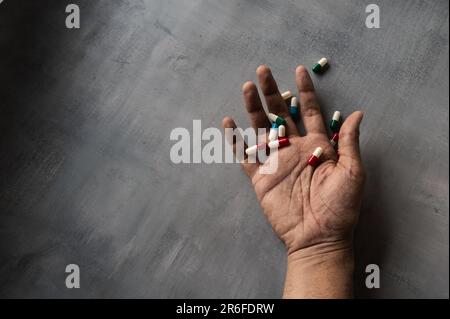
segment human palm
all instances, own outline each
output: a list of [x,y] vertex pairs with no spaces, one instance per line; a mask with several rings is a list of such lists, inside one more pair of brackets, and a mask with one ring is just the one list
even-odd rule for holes
[[[300,101],[300,112],[306,135],[301,137],[294,121],[289,115],[289,111],[279,92],[269,68],[261,65],[257,70],[258,79],[268,107],[269,111],[279,115],[286,119],[290,146],[278,149],[278,166],[274,173],[262,174],[260,168],[268,167],[269,163],[251,163],[245,159],[243,167],[251,179],[258,199],[275,232],[285,244],[289,254],[312,246],[351,242],[352,233],[357,220],[365,174],[361,162],[358,144],[358,131],[362,116],[362,112],[356,112],[349,116],[342,126],[339,136],[339,159],[328,137],[310,76],[304,67],[299,66],[296,71],[296,79]],[[252,125],[255,129],[271,127],[263,107],[256,87],[251,81],[243,85],[244,100]],[[320,146],[323,150],[320,164],[314,168],[306,163],[315,148]],[[231,118],[225,118],[223,122],[224,127],[237,127]]]

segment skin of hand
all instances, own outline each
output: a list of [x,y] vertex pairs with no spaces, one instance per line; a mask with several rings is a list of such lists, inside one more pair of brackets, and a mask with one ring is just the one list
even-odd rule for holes
[[[357,111],[353,113],[343,122],[339,132],[339,157],[330,142],[311,78],[304,66],[297,67],[295,76],[299,99],[301,120],[306,134],[301,136],[295,122],[291,117],[288,106],[282,98],[270,69],[266,66],[261,66],[255,71],[269,111],[282,117],[287,121],[286,127],[290,145],[278,150],[278,168],[274,174],[260,174],[259,170],[261,163],[250,163],[245,160],[241,163],[252,182],[258,199],[265,214],[277,235],[286,245],[288,256],[288,267],[285,286],[284,298],[344,298],[352,296],[353,256],[353,231],[357,222],[365,178],[365,172],[362,164],[359,147],[359,127],[364,113]],[[263,107],[256,85],[247,81],[243,86],[243,95],[246,108],[253,128],[270,128],[270,122]],[[320,146],[323,150],[320,164],[314,168],[306,164],[314,149]],[[223,121],[223,128],[237,128],[232,118],[227,117]]]

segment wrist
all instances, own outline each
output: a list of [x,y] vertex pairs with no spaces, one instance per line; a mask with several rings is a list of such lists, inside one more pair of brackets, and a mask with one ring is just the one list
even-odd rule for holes
[[289,253],[287,263],[287,267],[286,281],[284,293],[284,298],[350,298],[353,294],[353,281],[354,259],[353,255],[352,240],[327,243],[323,243],[297,250]]
[[346,239],[327,242],[316,244],[311,245],[306,247],[293,250],[288,250],[288,262],[295,262],[306,263],[313,262],[317,260],[329,259],[339,255],[345,254],[346,255],[353,250],[353,241],[351,237],[350,239]]

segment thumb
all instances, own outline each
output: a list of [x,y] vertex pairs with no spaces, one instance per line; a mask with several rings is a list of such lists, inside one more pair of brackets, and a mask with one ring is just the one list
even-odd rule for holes
[[352,162],[356,161],[357,163],[361,163],[361,159],[359,145],[359,127],[363,117],[363,113],[360,111],[356,111],[351,114],[343,123],[339,133],[339,142],[338,146],[339,152],[339,162],[345,166],[352,166]]

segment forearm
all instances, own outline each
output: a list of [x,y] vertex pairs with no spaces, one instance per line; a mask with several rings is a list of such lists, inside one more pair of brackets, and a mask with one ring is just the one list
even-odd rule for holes
[[288,258],[284,292],[283,297],[286,298],[352,298],[353,294],[353,282],[354,260],[352,247],[351,243],[346,245],[324,244],[319,246],[309,247],[289,254]]

